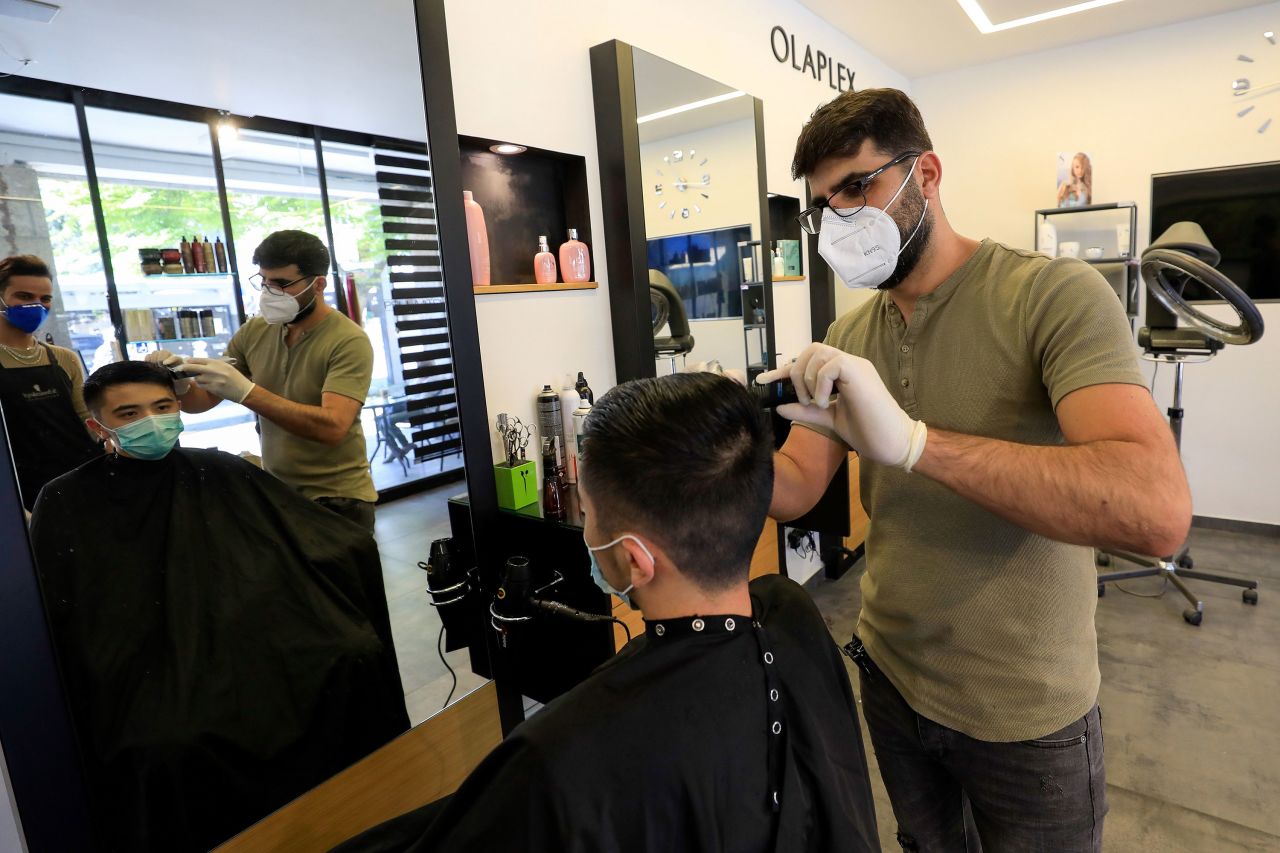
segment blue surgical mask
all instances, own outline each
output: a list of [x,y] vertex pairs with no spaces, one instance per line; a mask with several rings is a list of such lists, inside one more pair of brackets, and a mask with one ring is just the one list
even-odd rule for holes
[[38,303],[32,303],[23,305],[3,306],[5,316],[9,324],[28,334],[32,333],[44,323],[48,316],[49,311],[45,306]]
[[113,430],[109,430],[119,450],[131,457],[151,461],[162,459],[173,449],[184,426],[178,413],[154,415],[137,420]]
[[593,547],[586,542],[584,531],[584,540],[590,557],[592,579],[599,588],[607,594],[616,595],[631,608],[635,609],[628,594],[634,588],[634,584],[629,585],[625,590],[619,590],[612,586],[604,576],[595,555],[597,552],[606,550],[616,545],[626,539],[631,539],[641,548],[651,561],[655,560],[652,554],[642,541],[633,535],[625,534],[604,545]]

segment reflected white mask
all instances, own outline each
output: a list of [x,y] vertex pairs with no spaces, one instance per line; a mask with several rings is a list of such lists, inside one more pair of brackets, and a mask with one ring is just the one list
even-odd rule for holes
[[312,300],[305,307],[301,305],[296,296],[264,288],[260,296],[259,313],[268,324],[279,324],[290,323],[304,310],[314,304],[316,297],[313,278],[312,284],[308,289],[312,294]]
[[884,209],[868,206],[848,218],[840,216],[830,207],[824,210],[819,235],[819,254],[849,288],[876,288],[889,278],[896,269],[901,250],[915,238],[923,223],[928,207],[927,198],[919,221],[906,244],[901,243],[901,235],[897,224],[887,212],[902,193],[913,175],[917,158],[903,183]]

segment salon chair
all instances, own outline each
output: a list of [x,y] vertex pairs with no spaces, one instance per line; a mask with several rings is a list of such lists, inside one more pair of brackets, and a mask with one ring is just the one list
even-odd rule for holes
[[[1227,345],[1246,345],[1258,342],[1264,331],[1264,322],[1254,302],[1233,282],[1215,268],[1221,257],[1201,227],[1195,222],[1178,222],[1168,228],[1141,256],[1141,272],[1149,291],[1145,325],[1138,333],[1145,360],[1176,365],[1172,404],[1168,410],[1169,424],[1180,454],[1183,418],[1182,397],[1185,364],[1207,362]],[[1204,606],[1183,580],[1190,579],[1242,587],[1244,603],[1257,605],[1257,581],[1191,570],[1194,564],[1186,544],[1175,554],[1161,559],[1118,551],[1098,551],[1096,561],[1099,566],[1110,566],[1112,555],[1139,565],[1141,569],[1098,575],[1098,596],[1104,596],[1106,583],[1133,578],[1161,576],[1185,597],[1191,606],[1182,615],[1190,625],[1200,626]],[[1197,309],[1183,297],[1187,284],[1199,284],[1224,301],[1235,312],[1235,322],[1220,320]]]
[[[691,334],[682,298],[666,275],[657,270],[649,269],[649,285],[652,310],[652,326],[654,337],[655,359],[668,359],[672,373],[677,372],[675,360],[677,356],[685,356],[694,348],[695,340]],[[658,332],[664,325],[668,326],[669,336],[658,336]]]

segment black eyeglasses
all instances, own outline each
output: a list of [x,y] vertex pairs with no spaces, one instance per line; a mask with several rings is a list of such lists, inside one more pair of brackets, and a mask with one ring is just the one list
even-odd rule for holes
[[266,290],[277,293],[284,293],[288,287],[290,287],[299,282],[319,277],[320,274],[307,274],[286,283],[279,284],[277,280],[268,280],[260,273],[256,273],[248,278],[249,283],[257,290]]
[[[899,155],[887,163],[864,176],[846,184],[812,206],[802,211],[797,220],[805,232],[812,235],[819,234],[824,210],[829,208],[841,218],[850,218],[862,210],[867,204],[866,191],[874,179],[892,167],[909,159],[921,156],[922,151],[908,151]],[[831,204],[832,200],[842,194],[855,203],[838,208]]]

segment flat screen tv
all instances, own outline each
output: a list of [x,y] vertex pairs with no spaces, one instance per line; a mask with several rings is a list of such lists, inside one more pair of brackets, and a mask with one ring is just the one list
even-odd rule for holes
[[[1174,222],[1191,221],[1198,222],[1222,257],[1217,268],[1255,300],[1280,300],[1280,161],[1252,165],[1154,175],[1152,181],[1151,238],[1154,242]],[[1183,295],[1190,301],[1212,301],[1214,295],[1199,285],[1190,284]]]
[[648,239],[648,268],[661,271],[668,277],[684,301],[688,320],[742,317],[742,274],[737,251],[737,243],[751,241],[751,226],[745,225],[706,231]]

